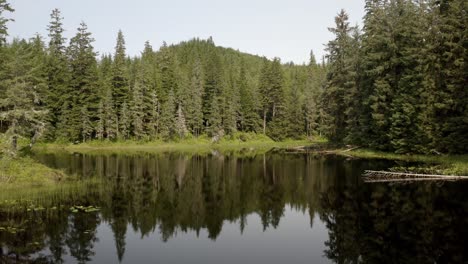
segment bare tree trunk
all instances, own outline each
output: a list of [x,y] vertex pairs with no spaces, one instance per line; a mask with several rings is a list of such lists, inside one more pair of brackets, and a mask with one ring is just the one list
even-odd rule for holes
[[267,112],[268,111],[264,110],[263,117],[263,133],[265,136],[266,132],[266,120]]

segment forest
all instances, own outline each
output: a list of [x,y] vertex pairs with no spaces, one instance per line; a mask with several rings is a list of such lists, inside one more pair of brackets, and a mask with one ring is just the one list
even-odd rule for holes
[[344,9],[335,16],[335,26],[329,29],[335,37],[326,44],[327,56],[317,61],[312,51],[307,66],[281,62],[280,58],[269,59],[218,46],[211,37],[205,40],[197,38],[171,45],[164,43],[157,50],[148,42],[142,44],[141,56],[130,57],[126,52],[124,32],[118,31],[114,54],[98,54],[93,46],[93,36],[83,21],[77,29],[75,36],[68,40],[64,36],[63,17],[59,9],[52,10],[47,28],[49,35],[8,41],[8,23],[15,23],[5,15],[14,11],[14,7],[5,0],[0,1],[0,129],[14,151],[19,139],[47,142],[125,141],[130,139],[143,141],[206,137],[216,139],[246,132],[266,135],[275,140],[325,137],[331,142],[399,153],[468,153],[468,67],[467,0],[366,0],[363,26],[351,25]]

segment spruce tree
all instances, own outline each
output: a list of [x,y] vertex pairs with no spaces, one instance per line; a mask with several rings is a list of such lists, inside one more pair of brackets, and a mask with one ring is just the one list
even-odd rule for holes
[[[204,81],[203,104],[202,105],[205,127],[208,134],[214,133],[213,126],[213,120],[221,120],[220,111],[220,106],[218,101],[223,89],[221,61],[219,56],[215,50],[213,50],[207,59],[207,63],[204,72],[205,76]],[[213,103],[217,104],[216,106],[218,111],[215,111],[214,108]],[[214,49],[213,45],[209,48]]]
[[176,127],[175,124],[176,105],[174,92],[173,90],[169,91],[169,92],[167,100],[162,105],[161,114],[160,131],[160,135],[163,139],[168,140],[172,138],[174,136]]
[[176,118],[175,123],[176,128],[175,129],[177,134],[179,138],[184,138],[188,132],[186,124],[186,120],[183,112],[181,104],[179,104],[177,110]]
[[119,30],[116,43],[113,62],[112,67],[112,75],[111,79],[113,99],[117,109],[121,108],[124,101],[129,101],[129,89],[128,72],[126,60],[125,47],[125,42],[123,34],[121,30]]
[[133,88],[132,95],[133,93],[132,99],[130,105],[131,118],[131,122],[133,127],[133,134],[136,139],[142,139],[144,136],[144,119],[145,111],[147,111],[150,109],[145,109],[144,101],[144,97],[143,90],[145,89],[141,81],[137,80]]
[[245,65],[242,61],[239,74],[237,81],[237,85],[239,90],[240,118],[240,130],[248,132],[255,132],[259,131],[260,124],[260,120],[257,112],[258,112],[255,100],[254,92],[251,87],[248,86],[247,74],[246,73]]
[[126,101],[124,101],[119,112],[118,126],[119,130],[118,137],[120,139],[125,140],[129,139],[131,126],[130,128],[130,113],[128,105]]
[[96,54],[92,45],[93,40],[86,24],[82,21],[76,35],[71,40],[67,51],[69,59],[69,64],[71,75],[70,84],[70,91],[67,95],[66,99],[69,103],[69,109],[66,109],[66,113],[61,113],[67,121],[68,127],[59,127],[67,131],[66,138],[74,141],[82,139],[81,112],[82,107],[86,107],[90,114],[89,118],[93,124],[97,119],[96,114],[98,106],[97,88],[98,80]]
[[8,32],[7,23],[10,21],[12,21],[12,19],[8,19],[3,16],[3,13],[6,12],[14,12],[14,10],[9,3],[5,0],[0,0],[0,47],[1,47],[5,44],[6,40],[7,35],[8,37]]
[[351,81],[352,76],[349,76],[349,67],[347,59],[350,53],[350,45],[351,39],[350,35],[352,28],[349,24],[348,20],[349,18],[347,13],[343,10],[335,17],[335,27],[328,30],[335,35],[335,38],[328,43],[326,49],[328,53],[327,57],[330,63],[330,67],[327,78],[327,83],[323,95],[325,111],[330,118],[326,128],[328,137],[333,141],[338,142],[342,142],[346,135],[346,117],[345,115],[346,107],[344,98],[349,89],[347,84]]
[[186,115],[187,125],[190,131],[193,135],[198,136],[202,133],[203,123],[202,99],[204,83],[203,82],[203,74],[201,61],[197,58],[192,68],[189,89],[186,94],[188,95],[185,101],[185,111]]
[[69,86],[70,76],[66,51],[66,40],[63,36],[63,32],[64,32],[61,13],[58,9],[54,9],[50,15],[51,20],[48,26],[48,35],[50,39],[47,51],[48,55],[46,64],[47,80],[47,90],[45,94],[44,100],[49,113],[47,116],[47,128],[46,135],[47,139],[52,140],[56,137],[55,132],[63,104],[66,99],[70,91]]
[[36,59],[39,55],[35,49],[35,45],[41,45],[43,53],[44,46],[38,37],[30,42],[15,39],[12,44],[8,47],[8,51],[12,56],[8,58],[5,68],[4,79],[0,81],[1,86],[5,88],[5,93],[0,101],[0,120],[8,125],[8,129],[6,133],[10,141],[12,153],[16,154],[18,138],[24,136],[30,139],[31,146],[43,132],[45,125],[44,120],[46,113],[41,106],[40,90],[46,83],[45,75],[40,69],[44,68],[40,63],[41,61]]

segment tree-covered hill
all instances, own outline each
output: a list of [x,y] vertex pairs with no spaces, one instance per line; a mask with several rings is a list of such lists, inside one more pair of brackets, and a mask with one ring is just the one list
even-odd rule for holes
[[63,37],[63,17],[58,9],[52,11],[47,37],[37,36],[30,39],[18,39],[6,42],[8,20],[1,13],[15,11],[5,0],[0,1],[0,130],[8,135],[14,149],[18,137],[26,137],[33,140],[79,142],[94,140],[172,140],[180,138],[205,136],[216,139],[239,132],[263,133],[276,140],[310,137],[322,135],[339,144],[349,144],[402,153],[468,153],[468,97],[467,93],[468,73],[467,2],[462,0],[425,1],[397,0],[366,0],[363,27],[349,25],[346,11],[340,12],[335,19],[336,25],[328,30],[335,36],[326,44],[328,56],[318,64],[312,52],[307,66],[281,62],[278,58],[268,59],[215,45],[213,39],[194,39],[169,46],[164,43],[158,48],[153,48],[149,42],[142,44],[141,56],[129,57],[126,53],[124,32],[118,31],[114,53],[99,56],[93,47],[94,38],[84,22],[80,24],[74,37],[68,40]]

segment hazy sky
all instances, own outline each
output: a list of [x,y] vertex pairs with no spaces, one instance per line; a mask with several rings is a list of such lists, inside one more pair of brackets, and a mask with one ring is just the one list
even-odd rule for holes
[[196,37],[205,38],[212,36],[216,45],[237,49],[241,51],[268,57],[280,57],[283,62],[293,61],[298,64],[308,61],[309,51],[313,50],[318,60],[322,57],[325,43],[333,37],[326,28],[333,26],[335,15],[343,8],[349,13],[351,24],[361,23],[364,12],[364,0],[233,0],[229,1],[217,0],[67,0],[11,0],[9,1],[16,10],[12,15],[16,22],[9,23],[9,37],[32,37],[36,32],[46,37],[51,9],[59,8],[64,18],[65,35],[68,39],[74,35],[81,21],[86,22],[95,39],[94,47],[100,54],[112,52],[115,44],[117,32],[120,28],[125,35],[127,54],[138,55],[142,51],[145,40],[149,40],[154,49],[158,49],[164,40],[169,44],[176,43]]

